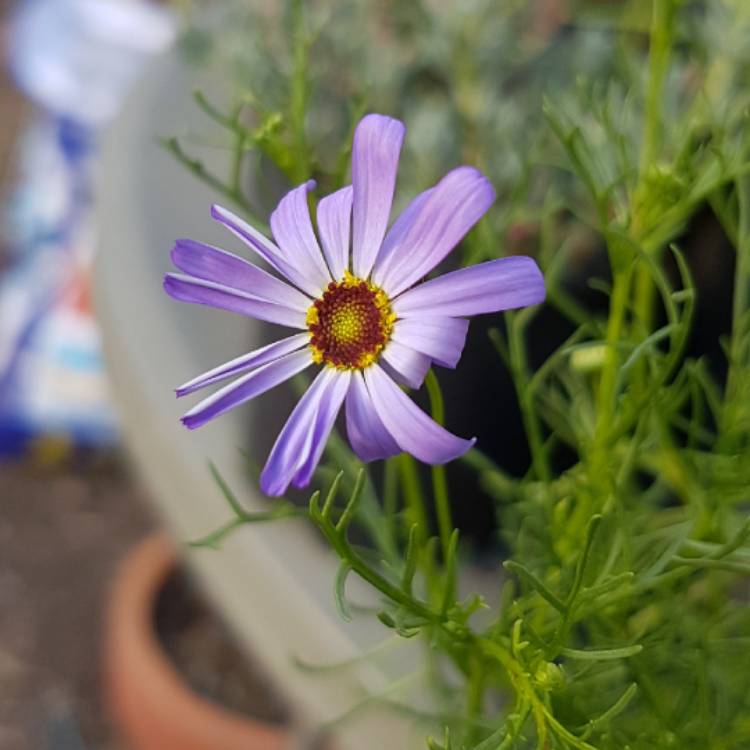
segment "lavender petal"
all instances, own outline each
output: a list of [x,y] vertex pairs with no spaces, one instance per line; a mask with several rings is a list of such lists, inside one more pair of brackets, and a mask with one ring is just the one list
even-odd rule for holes
[[374,406],[361,373],[354,373],[346,399],[346,423],[347,435],[352,448],[358,457],[365,462],[388,458],[401,452],[400,448],[383,424]]
[[343,188],[325,197],[318,203],[317,212],[317,221],[320,238],[328,265],[335,281],[343,278],[345,270],[349,269],[349,258],[353,189],[351,185]]
[[431,364],[429,357],[411,348],[391,339],[386,346],[381,356],[381,360],[391,376],[401,383],[411,388],[418,389],[422,384]]
[[176,389],[176,396],[181,397],[225,379],[261,366],[306,346],[309,342],[309,334],[301,333],[275,342],[238,357],[198,376]]
[[526,256],[514,256],[486,262],[452,272],[421,284],[405,292],[393,302],[393,308],[397,315],[405,317],[437,315],[464,316],[507,310],[543,302],[545,297],[545,283],[541,272],[533,259]]
[[424,315],[398,320],[395,325],[392,336],[392,340],[428,356],[437,363],[445,367],[453,368],[457,365],[464,347],[469,324],[467,320],[459,318],[453,318],[437,315]]
[[270,217],[270,223],[274,237],[284,254],[284,259],[301,272],[307,280],[315,285],[316,291],[314,296],[318,296],[332,280],[332,278],[313,230],[307,199],[307,192],[315,187],[315,181],[309,181],[291,190],[283,197]]
[[494,200],[495,192],[488,180],[476,169],[469,167],[460,167],[448,173],[435,187],[425,201],[408,230],[404,232],[398,247],[393,249],[389,257],[390,262],[379,268],[373,279],[375,283],[384,288],[392,299],[428,273],[454,248],[488,209]]
[[217,391],[188,411],[180,420],[190,429],[195,429],[223,413],[263,393],[299,373],[312,364],[311,353],[307,348],[283,356],[256,369]]
[[271,275],[257,266],[238,256],[218,248],[190,239],[178,239],[171,253],[173,264],[184,273],[200,279],[237,289],[264,301],[281,304],[306,313],[313,301],[297,289]]
[[457,437],[439,425],[413,403],[409,398],[377,364],[364,370],[365,381],[376,410],[384,425],[401,449],[411,454],[424,463],[433,464],[446,463],[464,454],[473,446],[475,439],[467,440]]
[[214,204],[211,210],[211,216],[234,234],[275,269],[283,275],[297,287],[313,297],[317,296],[319,290],[317,285],[309,279],[294,265],[292,260],[286,258],[280,248],[242,219],[223,207]]
[[324,451],[327,441],[350,385],[352,375],[351,371],[334,371],[333,382],[321,399],[313,430],[313,436],[311,449],[307,458],[294,477],[292,481],[295,487],[300,488],[308,485]]
[[400,121],[382,115],[370,114],[361,120],[355,131],[352,150],[353,214],[353,273],[363,279],[369,276],[385,235],[389,219],[395,187],[399,156],[405,133],[404,125]]
[[205,305],[245,315],[253,318],[294,328],[306,329],[305,313],[282,304],[266,302],[239,290],[193,277],[170,273],[165,275],[163,286],[168,295],[180,301]]
[[294,480],[300,481],[306,473],[314,469],[313,458],[319,456],[348,386],[348,380],[342,380],[341,376],[345,374],[332,368],[324,368],[317,376],[295,407],[280,433],[270,453],[260,478],[260,487],[266,495],[277,496],[283,494]]
[[377,276],[379,272],[392,262],[391,258],[393,251],[399,248],[404,237],[418,215],[427,199],[434,189],[430,188],[419,194],[409,202],[399,215],[387,233],[373,267],[373,275]]

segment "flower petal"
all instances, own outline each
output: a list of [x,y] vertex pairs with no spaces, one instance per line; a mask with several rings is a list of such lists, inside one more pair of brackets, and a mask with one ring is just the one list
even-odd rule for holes
[[476,169],[469,167],[460,167],[451,171],[438,183],[424,202],[418,213],[396,247],[390,253],[390,261],[373,276],[375,283],[384,288],[392,299],[431,271],[459,242],[488,209],[494,200],[495,192],[488,180]]
[[250,369],[259,367],[305,346],[310,342],[309,333],[300,333],[270,344],[243,355],[206,372],[191,380],[176,389],[176,396],[181,397],[232,376],[237,375]]
[[381,358],[387,370],[398,382],[415,389],[419,388],[422,384],[431,364],[430,358],[418,352],[411,348],[391,339],[383,351]]
[[205,305],[242,314],[250,317],[285,326],[302,329],[306,329],[305,313],[282,304],[272,303],[261,300],[242,291],[208,281],[180,274],[165,274],[163,285],[166,292],[175,299],[186,302]]
[[457,365],[464,347],[469,322],[464,319],[432,315],[408,318],[399,320],[395,323],[392,335],[392,340],[430,357],[435,362],[445,367],[453,368]]
[[446,463],[464,454],[473,446],[475,439],[465,440],[453,435],[438,424],[414,404],[411,400],[388,376],[377,364],[364,370],[364,378],[375,408],[385,427],[402,450],[406,451],[425,463],[432,464]]
[[388,224],[395,187],[399,156],[405,133],[405,127],[399,120],[371,113],[361,120],[355,131],[352,150],[353,214],[352,246],[353,250],[353,273],[361,278],[368,277],[379,252]]
[[544,279],[535,261],[528,256],[514,256],[485,262],[455,271],[425,282],[405,292],[394,301],[392,306],[397,315],[407,317],[417,315],[433,315],[464,316],[501,311],[541,303],[545,297]]
[[295,407],[279,435],[270,453],[260,478],[260,486],[264,493],[273,496],[282,495],[293,481],[301,483],[304,478],[314,470],[349,384],[349,378],[341,377],[347,374],[332,368],[324,368],[317,376]]
[[317,221],[319,234],[327,262],[335,281],[343,278],[345,270],[349,269],[349,258],[353,189],[351,185],[343,188],[321,199],[317,208]]
[[312,357],[308,348],[283,356],[258,368],[220,389],[187,412],[180,420],[190,429],[194,429],[238,405],[259,395],[301,372],[312,364]]
[[307,458],[292,480],[295,487],[300,488],[308,485],[324,451],[327,441],[350,385],[352,375],[351,371],[334,371],[333,381],[321,399],[313,430],[311,449]]
[[388,458],[401,452],[401,449],[390,434],[385,428],[374,406],[361,373],[354,373],[346,399],[346,423],[347,435],[352,448],[358,457],[365,462]]
[[316,297],[331,282],[332,278],[313,230],[307,199],[307,192],[315,187],[315,180],[311,180],[291,190],[283,197],[270,217],[270,223],[274,237],[282,250],[287,261],[304,274],[305,278],[316,286]]
[[317,296],[319,289],[312,279],[308,279],[296,266],[293,259],[286,258],[281,249],[246,222],[228,210],[218,205],[213,205],[211,211],[212,217],[223,225],[244,242],[261,257],[296,286],[312,296]]
[[295,288],[271,275],[257,266],[238,256],[218,248],[190,239],[178,239],[170,255],[175,266],[188,275],[225,286],[238,289],[259,299],[278,304],[283,304],[306,313],[312,302],[311,299]]
[[434,189],[430,188],[419,194],[409,202],[399,215],[387,233],[373,268],[373,276],[376,277],[391,262],[390,257],[394,250],[398,248],[405,234],[410,228],[425,202]]

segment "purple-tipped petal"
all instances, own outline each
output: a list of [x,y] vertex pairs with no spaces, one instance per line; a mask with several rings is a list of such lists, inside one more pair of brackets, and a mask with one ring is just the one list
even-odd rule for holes
[[343,188],[325,197],[318,203],[317,212],[317,221],[320,238],[328,265],[335,281],[343,278],[345,270],[349,269],[349,252],[350,244],[353,189],[351,185]]
[[541,272],[533,259],[526,256],[515,256],[489,261],[452,272],[421,284],[405,292],[392,303],[395,314],[406,317],[438,315],[466,316],[518,308],[543,302],[545,297],[545,283]]
[[412,317],[399,320],[395,323],[392,335],[392,340],[430,357],[435,362],[445,367],[453,368],[457,365],[464,347],[469,324],[467,320],[435,315]]
[[163,286],[168,295],[180,301],[204,305],[246,315],[250,317],[285,326],[302,329],[306,329],[305,313],[282,304],[270,303],[259,299],[239,290],[189,276],[169,273],[165,275]]
[[369,276],[382,244],[388,224],[395,187],[399,156],[405,133],[404,125],[400,121],[382,115],[370,114],[361,120],[355,131],[352,150],[352,171],[353,193],[352,257],[354,274],[364,279]]
[[411,348],[391,339],[386,346],[381,356],[381,360],[391,376],[401,383],[411,388],[418,389],[422,384],[431,364],[429,357]]
[[323,368],[295,407],[279,435],[270,453],[260,479],[260,486],[264,493],[274,496],[282,495],[292,482],[299,483],[313,471],[348,388],[350,374],[331,368]]
[[297,289],[282,281],[244,259],[227,251],[189,239],[178,239],[170,255],[175,266],[186,274],[227,287],[238,289],[264,301],[280,304],[306,312],[313,301]]
[[475,439],[468,440],[462,439],[445,430],[414,404],[411,400],[377,364],[364,370],[364,378],[375,408],[385,427],[402,450],[411,454],[423,462],[429,464],[441,464],[446,463],[464,454],[473,446]]
[[310,338],[308,333],[300,333],[270,344],[236,358],[198,376],[176,389],[176,395],[180,397],[251,369],[259,367],[308,345]]
[[255,252],[296,286],[312,296],[316,297],[319,291],[318,286],[295,266],[292,259],[286,258],[282,250],[267,238],[242,219],[223,207],[213,204],[211,211],[212,217],[219,222],[244,242]]
[[373,276],[377,277],[379,273],[391,263],[390,257],[395,249],[399,248],[405,234],[409,229],[421,210],[425,202],[434,189],[430,188],[424,191],[411,200],[399,215],[387,233],[373,268]]
[[289,191],[281,200],[269,219],[274,237],[284,254],[284,259],[305,275],[306,279],[314,284],[316,289],[315,297],[331,282],[332,278],[313,230],[307,199],[307,192],[315,187],[315,181],[309,181]]
[[358,457],[365,462],[388,458],[401,452],[400,448],[383,424],[373,404],[361,373],[354,373],[346,399],[346,423],[347,435],[352,448]]
[[312,356],[307,348],[284,356],[258,368],[220,389],[188,411],[180,420],[190,429],[195,429],[223,413],[267,391],[301,372],[312,364]]
[[469,167],[460,167],[448,173],[433,189],[398,244],[390,253],[388,262],[379,267],[372,279],[393,298],[431,271],[460,241],[489,208],[495,197],[495,192],[488,180],[476,169]]

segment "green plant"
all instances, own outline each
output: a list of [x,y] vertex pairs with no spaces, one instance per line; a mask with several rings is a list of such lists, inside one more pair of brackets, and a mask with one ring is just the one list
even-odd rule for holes
[[[420,185],[462,159],[481,165],[499,190],[498,207],[465,239],[462,260],[467,263],[504,253],[521,227],[545,271],[550,305],[569,321],[571,334],[537,367],[527,351],[538,308],[508,314],[490,337],[514,384],[531,455],[527,472],[514,477],[477,448],[463,458],[495,505],[505,561],[497,579],[503,594],[490,608],[479,594],[460,595],[456,572],[468,554],[451,522],[450,483],[443,467],[433,467],[428,485],[406,455],[365,469],[338,438],[331,440],[320,478],[328,487],[323,505],[316,491],[306,513],[341,561],[333,592],[342,618],[360,617],[346,597],[347,576],[358,575],[378,592],[383,603],[376,616],[400,638],[421,638],[436,689],[435,712],[412,712],[443,739],[427,741],[434,750],[521,748],[712,748],[726,750],[750,747],[750,624],[746,580],[750,567],[748,500],[750,481],[750,61],[750,8],[741,0],[629,2],[615,15],[581,4],[570,26],[546,36],[527,32],[532,12],[525,4],[478,2],[437,13],[420,4],[287,4],[284,18],[255,18],[256,65],[236,61],[229,114],[201,93],[195,101],[225,135],[232,156],[230,177],[208,174],[180,139],[169,139],[166,146],[189,168],[257,221],[258,208],[243,189],[246,161],[274,165],[291,183],[314,177],[328,190],[344,184],[348,152],[330,149],[367,108],[391,111],[425,134],[406,157]],[[709,210],[734,251],[731,328],[722,340],[723,361],[688,352],[702,283],[680,247],[697,214]],[[570,290],[581,248],[601,248],[609,272],[588,282],[604,302],[602,314]],[[224,485],[234,516],[227,526],[201,541],[214,545],[238,525],[301,512],[285,504],[259,516],[246,513]],[[426,382],[434,420],[446,418],[436,376]],[[383,33],[390,55],[354,28]],[[353,546],[346,531],[356,523],[368,546]],[[375,698],[406,711],[395,697]]]

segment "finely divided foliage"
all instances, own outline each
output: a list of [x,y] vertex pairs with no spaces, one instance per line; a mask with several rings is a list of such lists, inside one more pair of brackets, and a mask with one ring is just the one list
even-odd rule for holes
[[[286,25],[266,14],[220,28],[214,50],[219,59],[241,49],[236,105],[227,115],[199,94],[198,106],[227,138],[233,158],[227,180],[212,174],[174,138],[166,145],[195,176],[211,184],[252,226],[218,207],[214,215],[271,265],[271,273],[220,251],[178,242],[174,262],[188,277],[190,297],[301,331],[229,363],[183,386],[181,394],[236,376],[234,397],[217,396],[208,412],[265,389],[317,358],[324,367],[290,420],[301,426],[273,466],[306,456],[295,477],[306,480],[323,449],[308,510],[277,498],[263,513],[249,513],[215,473],[232,512],[228,523],[196,544],[216,546],[238,526],[282,517],[306,516],[341,560],[332,596],[344,620],[373,616],[350,600],[349,576],[357,576],[379,593],[377,615],[390,637],[362,659],[392,667],[391,649],[421,649],[415,672],[356,702],[342,720],[353,720],[371,705],[391,707],[423,730],[431,750],[745,750],[750,748],[750,610],[748,606],[750,465],[750,4],[744,0],[584,2],[358,3],[288,0]],[[429,437],[459,405],[444,401],[431,365],[456,366],[469,317],[495,308],[499,292],[520,304],[530,279],[504,257],[518,252],[534,254],[545,274],[546,304],[504,313],[488,336],[499,357],[486,365],[477,399],[501,430],[512,429],[513,410],[486,397],[506,377],[515,390],[529,457],[511,472],[502,449],[487,455],[487,434],[453,466],[421,470],[413,456],[429,463],[439,456]],[[498,528],[482,566],[498,571],[487,601],[458,587],[458,571],[471,563],[472,540],[454,529],[451,512],[490,507]],[[271,219],[272,245],[255,196],[249,197],[240,177],[259,153],[300,192]],[[400,115],[409,126],[398,179],[400,195],[417,195],[389,225],[396,161],[361,159],[362,153],[388,154],[401,144],[403,126],[389,118],[349,146],[366,105]],[[464,268],[433,278],[431,270],[486,209],[487,183],[473,168],[458,168],[425,193],[418,191],[459,162],[480,166],[499,195],[496,203],[450,258]],[[302,199],[313,176],[327,194],[317,205],[317,234],[308,228]],[[320,438],[340,398],[353,452],[333,428],[324,447]],[[431,420],[393,379],[427,387]],[[301,666],[311,672],[358,668],[352,662]],[[226,0],[237,20],[250,14],[245,0]],[[264,368],[281,360],[289,370],[265,374]],[[226,44],[228,28],[237,26],[236,45]]]

